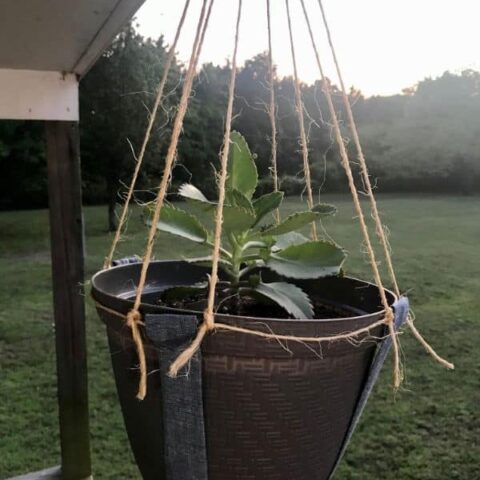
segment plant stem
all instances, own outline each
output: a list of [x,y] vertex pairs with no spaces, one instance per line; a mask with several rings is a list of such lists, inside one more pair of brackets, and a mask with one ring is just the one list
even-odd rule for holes
[[231,262],[232,272],[234,276],[234,281],[233,279],[232,286],[236,289],[238,289],[238,285],[240,280],[240,272],[242,261],[242,256],[243,246],[239,239],[235,237],[235,236],[232,232],[229,236],[229,239],[232,246],[232,255]]
[[245,275],[258,268],[260,266],[256,263],[251,265],[250,265],[240,270],[239,275],[240,279],[244,277]]

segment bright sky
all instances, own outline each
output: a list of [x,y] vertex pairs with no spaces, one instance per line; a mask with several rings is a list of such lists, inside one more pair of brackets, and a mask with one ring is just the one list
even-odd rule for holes
[[[468,68],[480,69],[480,30],[478,26],[480,15],[480,0],[323,0],[346,83],[360,89],[367,95],[387,95],[394,94],[426,77],[441,75],[445,70],[458,71]],[[205,41],[201,61],[222,64],[232,55],[237,0],[216,0]],[[147,0],[137,15],[141,34],[155,38],[163,34],[168,44],[172,41],[184,4],[184,0]],[[239,57],[240,63],[267,48],[266,0],[244,0],[240,38]],[[300,77],[309,83],[319,77],[299,0],[290,0]],[[284,0],[271,0],[272,8],[273,50],[274,60],[281,75],[291,74],[292,68]],[[189,12],[177,50],[181,60],[188,60],[202,0],[192,0]],[[328,53],[317,0],[305,0],[329,76],[335,79],[331,62],[327,60]]]

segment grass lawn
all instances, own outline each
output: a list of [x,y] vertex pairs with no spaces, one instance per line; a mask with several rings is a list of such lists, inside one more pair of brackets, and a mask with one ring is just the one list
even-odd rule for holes
[[[391,239],[400,286],[408,292],[417,317],[417,324],[438,351],[456,364],[456,371],[447,371],[434,364],[406,331],[401,339],[407,378],[402,390],[395,395],[391,388],[391,370],[386,366],[336,478],[342,480],[480,480],[480,198],[474,197],[382,196],[379,205],[392,234]],[[59,456],[52,315],[52,300],[47,211],[0,212],[0,442],[0,479],[58,464]],[[130,452],[117,401],[104,329],[87,297],[90,402],[93,466],[96,479],[135,479],[139,477]],[[351,252],[346,266],[348,273],[371,279],[371,273],[361,246],[358,224],[353,218],[353,209],[348,197],[325,197],[339,207],[339,215],[325,223],[328,233]],[[85,208],[87,251],[87,280],[101,265],[112,237],[106,233],[106,207]],[[133,212],[120,249],[120,256],[143,252],[145,232],[137,212]],[[175,239],[174,243],[162,234],[156,252],[156,258],[178,257],[191,252],[191,245]],[[289,201],[284,209],[293,210],[298,202]]]

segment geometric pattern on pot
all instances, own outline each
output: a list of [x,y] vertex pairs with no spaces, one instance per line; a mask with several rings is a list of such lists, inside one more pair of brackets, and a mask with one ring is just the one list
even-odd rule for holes
[[[218,332],[209,336],[202,346],[202,375],[198,356],[185,386],[191,388],[195,368],[202,385],[195,386],[198,395],[192,413],[199,413],[206,426],[202,429],[206,442],[209,480],[282,480],[289,477],[298,480],[323,480],[328,478],[342,453],[366,398],[364,388],[382,362],[383,355],[375,355],[385,327],[380,325],[371,331],[370,341],[361,341],[357,346],[345,341],[322,343],[320,359],[318,346],[293,342],[286,344],[234,332]],[[130,442],[145,480],[164,479],[165,466],[163,421],[175,413],[175,400],[168,409],[162,407],[165,381],[170,381],[163,372],[168,365],[159,366],[159,353],[141,325],[147,353],[150,391],[144,402],[134,400],[138,361],[130,329],[125,328],[125,319],[117,316],[130,310],[139,271],[134,259],[129,259],[120,266],[98,273],[92,280],[92,294],[97,302],[98,311],[108,330],[116,380]],[[354,307],[357,316],[336,320],[301,321],[241,318],[242,324],[256,325],[280,333],[313,336],[332,335],[373,324],[382,316],[376,286],[353,279],[332,277],[312,284],[313,290],[325,293],[325,298]],[[152,336],[151,322],[163,318],[170,327],[183,317],[190,323],[175,346],[188,344],[193,334],[193,324],[201,320],[201,314],[161,308],[157,302],[159,292],[170,285],[183,285],[204,275],[206,270],[183,262],[154,262],[150,266],[142,313]],[[400,301],[395,311],[397,322],[402,315],[400,308],[406,301]],[[200,454],[205,452],[201,440],[193,443],[201,447]],[[202,473],[201,465],[191,463],[192,467]],[[389,292],[389,302],[393,304],[395,297]],[[183,401],[192,396],[188,393],[182,395]],[[187,478],[201,478],[195,472]],[[188,432],[183,431],[182,438],[188,438]],[[168,384],[173,388],[179,379]],[[170,314],[178,314],[176,322]],[[377,367],[371,368],[375,357]],[[386,354],[388,343],[382,351]]]
[[[196,317],[189,315],[146,315],[146,332],[158,350],[164,417],[164,439],[167,480],[186,478],[200,480],[209,480],[255,480],[282,480],[288,478],[299,480],[324,480],[332,477],[357,424],[391,346],[391,339],[388,335],[375,347],[375,343],[355,348],[356,362],[345,356],[328,358],[296,359],[235,358],[207,353],[201,360],[199,351],[194,357],[187,374],[173,380],[166,376],[170,363],[195,334],[198,322]],[[408,300],[403,297],[394,304],[396,329],[402,325],[408,313]],[[362,365],[371,364],[367,376],[363,375]],[[328,371],[337,373],[329,376]]]

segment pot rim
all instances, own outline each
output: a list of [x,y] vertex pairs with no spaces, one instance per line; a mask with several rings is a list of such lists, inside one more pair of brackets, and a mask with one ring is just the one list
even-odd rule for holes
[[[366,312],[362,315],[357,315],[346,317],[328,318],[298,319],[267,317],[256,317],[226,314],[214,314],[216,322],[222,319],[232,322],[240,322],[257,323],[265,321],[282,324],[291,322],[308,324],[321,322],[326,323],[361,321],[368,318],[385,316],[385,309],[381,309],[373,312]],[[127,298],[111,294],[99,288],[97,284],[98,278],[106,273],[135,265],[141,265],[141,261],[137,264],[126,264],[113,266],[107,269],[103,269],[95,273],[91,278],[91,295],[96,302],[103,304],[94,293],[99,292],[103,296],[113,298],[121,302],[126,306],[132,307],[134,302],[131,298]],[[199,311],[172,307],[155,305],[150,303],[141,302],[140,307],[140,312],[148,314],[186,314],[199,317],[203,317],[203,311]],[[361,288],[371,287],[378,289],[377,285],[371,282],[348,276],[344,276],[345,279],[363,284]],[[189,265],[188,262],[172,259],[154,260],[149,264],[164,264],[173,263]],[[395,293],[386,288],[387,298],[391,297],[390,306],[394,308],[394,304],[398,299]],[[161,310],[156,312],[144,312],[145,306],[148,310],[152,309]],[[144,293],[149,292],[148,283],[144,289]]]

